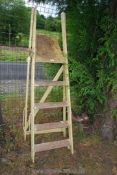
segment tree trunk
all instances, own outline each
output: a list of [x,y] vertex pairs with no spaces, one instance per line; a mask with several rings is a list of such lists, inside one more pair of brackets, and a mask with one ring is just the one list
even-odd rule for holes
[[111,141],[114,139],[114,131],[116,127],[116,122],[115,122],[112,114],[112,110],[117,107],[117,100],[114,99],[113,94],[114,93],[110,92],[108,98],[108,100],[106,105],[103,119],[102,124],[101,132],[102,138],[106,140]]

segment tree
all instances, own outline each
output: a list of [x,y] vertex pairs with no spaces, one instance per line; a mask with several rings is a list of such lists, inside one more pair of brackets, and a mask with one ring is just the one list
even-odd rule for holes
[[0,0],[0,33],[1,33],[0,38],[0,42],[3,44],[7,44],[9,36],[10,36],[11,42],[14,43],[15,43],[15,40],[19,33],[26,34],[26,36],[29,32],[30,20],[30,9],[26,7],[24,1],[22,0],[11,1],[9,0]]
[[37,29],[44,29],[45,28],[45,24],[46,18],[45,19],[44,15],[40,15],[38,11],[37,16]]
[[60,19],[59,18],[55,18],[50,16],[46,19],[45,24],[45,28],[46,30],[59,32],[60,30]]

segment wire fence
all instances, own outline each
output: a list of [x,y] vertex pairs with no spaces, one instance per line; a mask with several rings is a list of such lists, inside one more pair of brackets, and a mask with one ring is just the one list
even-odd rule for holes
[[[18,10],[11,14],[9,13],[4,13],[4,11],[0,11],[0,18],[2,22],[0,22],[0,105],[1,103],[3,117],[7,118],[10,122],[14,120],[14,115],[16,118],[22,118],[22,113],[24,106],[25,99],[26,79],[27,66],[28,48],[29,36],[30,22],[31,8],[33,4],[29,3],[31,4],[26,3],[26,6],[28,6],[28,10],[27,27],[25,23],[25,26],[26,30],[24,30],[24,26],[22,21],[23,21],[25,17],[21,15],[16,15],[20,13],[21,9],[19,7],[19,12]],[[46,65],[45,66],[41,63],[36,63],[35,72],[35,79],[37,80],[44,79],[44,80],[48,79],[52,79],[54,75],[51,72],[51,68]],[[45,15],[46,17],[49,16],[56,16],[57,12],[56,6],[52,6],[52,4],[48,4],[46,5],[42,4],[38,4],[37,9],[39,13]],[[53,97],[54,97],[59,100],[61,95],[61,90],[55,89],[53,91]],[[40,98],[41,94],[44,90],[45,89],[37,89],[36,91],[36,95],[38,96],[37,100]],[[8,3],[7,6],[11,6]],[[14,7],[11,8],[15,8],[15,5]],[[19,6],[21,5],[20,3]]]

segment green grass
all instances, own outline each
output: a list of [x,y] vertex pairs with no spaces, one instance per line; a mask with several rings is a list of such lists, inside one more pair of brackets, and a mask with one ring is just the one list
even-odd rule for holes
[[40,29],[38,29],[37,32],[37,34],[42,34],[51,36],[55,36],[59,37],[60,35],[60,33],[58,32],[54,32]]
[[28,47],[29,43],[29,36],[25,35],[24,35],[21,40],[19,44],[20,46],[24,47]]
[[[26,61],[27,57],[28,57],[28,53],[24,51],[22,51],[15,49],[17,50],[0,49],[0,61]],[[40,29],[38,31],[37,29],[37,34],[42,34],[52,36],[57,36],[59,40],[60,36],[60,34],[61,33],[48,31]],[[18,45],[24,47],[28,47],[28,43],[29,41],[28,37],[24,35],[22,38],[22,39]]]
[[3,49],[1,50],[0,51],[0,61],[26,61],[27,57],[28,57],[28,53],[23,51],[11,50]]

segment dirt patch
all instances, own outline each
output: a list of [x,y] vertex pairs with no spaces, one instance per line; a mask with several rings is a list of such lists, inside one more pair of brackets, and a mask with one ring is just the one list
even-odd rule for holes
[[[21,105],[21,100],[20,103],[18,98],[12,101],[13,108],[14,106],[14,111],[6,111],[8,106],[5,107],[4,118],[7,124],[4,131],[4,140],[6,137],[6,142],[1,143],[0,139],[0,174],[3,175],[40,175],[45,173],[47,175],[56,175],[60,174],[69,175],[71,171],[71,175],[75,174],[80,175],[117,175],[117,149],[116,145],[108,142],[103,142],[97,134],[93,133],[88,134],[85,132],[83,138],[78,139],[79,131],[79,127],[77,123],[73,123],[74,143],[74,148],[75,150],[74,155],[71,155],[70,150],[64,148],[60,149],[37,153],[36,154],[35,164],[32,164],[30,156],[30,136],[25,143],[23,139],[22,118],[22,112],[17,112],[15,111],[19,106],[19,102]],[[42,122],[47,122],[51,121],[54,117],[58,119],[62,113],[56,112],[54,116],[54,111],[48,111],[44,112],[38,114],[39,120]],[[55,141],[58,137],[62,138],[63,136],[60,134],[54,134],[53,136],[49,135],[43,136],[45,135],[40,135],[35,139],[39,142],[46,140],[54,139]],[[22,107],[19,109],[23,109],[24,104],[22,100]],[[9,102],[5,101],[4,106]]]
[[37,48],[37,56],[36,61],[44,62],[48,62],[61,63],[65,62],[65,58],[64,58],[61,50],[59,46],[57,37],[48,36],[44,35],[37,35],[37,40],[36,44]]

